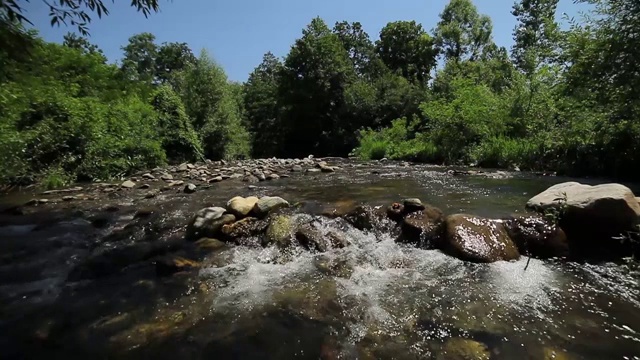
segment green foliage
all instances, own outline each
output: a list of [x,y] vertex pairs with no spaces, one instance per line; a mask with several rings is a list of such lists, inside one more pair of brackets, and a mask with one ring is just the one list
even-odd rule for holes
[[205,156],[212,159],[233,158],[242,158],[250,156],[250,136],[243,124],[238,103],[237,92],[229,82],[222,68],[214,62],[206,51],[202,51],[194,66],[187,68],[176,80],[178,91],[181,96],[187,114],[191,120],[195,131],[199,134]]
[[185,112],[184,107],[178,95],[169,86],[162,86],[157,89],[152,98],[152,104],[158,115],[158,122],[159,136],[162,142],[162,147],[169,158],[181,161],[202,159],[203,153],[198,137],[190,121]]
[[379,56],[390,70],[399,73],[405,78],[413,82],[423,85],[430,79],[430,73],[436,62],[436,57],[437,53],[434,47],[434,40],[422,28],[422,26],[414,21],[400,21],[387,24],[381,31],[380,35],[380,39],[376,44],[376,49]]
[[45,189],[54,189],[63,187],[68,185],[73,182],[74,178],[58,167],[54,167],[49,169],[45,172],[40,180],[41,187]]
[[435,42],[442,55],[446,60],[458,62],[464,60],[476,60],[484,51],[484,47],[492,44],[492,24],[491,20],[488,16],[479,14],[476,7],[471,0],[451,0],[440,15],[441,19],[434,30],[435,34]]
[[[44,4],[48,7],[51,26],[63,24],[75,26],[80,33],[85,36],[88,35],[88,25],[92,19],[90,14],[95,13],[100,18],[104,15],[108,15],[109,11],[102,0],[59,0],[56,2],[50,2],[43,0]],[[17,0],[5,0],[0,2],[0,16],[12,22],[27,23],[33,25],[33,23],[23,14],[24,10],[20,5]],[[156,12],[159,10],[159,0],[132,0],[131,6],[134,7],[146,17],[153,11]]]

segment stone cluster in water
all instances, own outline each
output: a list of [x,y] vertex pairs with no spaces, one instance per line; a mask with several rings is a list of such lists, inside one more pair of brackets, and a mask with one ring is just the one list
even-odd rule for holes
[[208,160],[202,163],[183,163],[177,166],[161,167],[135,174],[128,179],[120,183],[100,183],[92,184],[90,188],[76,187],[59,190],[49,190],[42,193],[45,197],[30,200],[25,205],[29,206],[65,202],[76,200],[94,200],[100,196],[96,194],[87,194],[97,188],[98,193],[114,193],[120,191],[135,190],[142,191],[142,196],[148,199],[153,198],[164,192],[180,189],[186,193],[195,193],[199,187],[207,188],[217,183],[232,179],[238,179],[249,184],[289,177],[291,173],[304,173],[308,174],[323,173],[332,173],[341,169],[337,166],[331,166],[325,161],[310,156],[303,159],[257,159],[237,161],[214,161]]

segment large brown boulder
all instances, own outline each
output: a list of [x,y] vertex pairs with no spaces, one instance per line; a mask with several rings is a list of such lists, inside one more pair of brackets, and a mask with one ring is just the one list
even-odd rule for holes
[[565,258],[569,256],[569,244],[565,233],[558,225],[540,216],[532,215],[530,216],[516,216],[505,220],[503,224],[509,236],[515,243],[518,249],[521,254],[538,258]]
[[430,205],[423,205],[424,210],[410,213],[403,218],[401,225],[401,232],[400,241],[415,244],[424,247],[430,248],[436,245],[439,241],[442,235],[444,219],[442,211]]
[[633,242],[626,241],[630,232],[637,232],[637,227],[640,217],[640,206],[633,193],[629,188],[623,185],[613,183],[594,186],[586,185],[575,182],[568,182],[555,185],[527,201],[527,208],[532,209],[545,214],[558,222],[560,226],[566,233],[569,243],[571,256],[575,258],[582,258],[598,260],[611,260],[633,254]]
[[446,253],[462,260],[483,263],[488,263],[503,260],[507,261],[518,259],[520,255],[515,244],[509,237],[501,222],[474,216],[461,214],[447,216],[445,220],[445,234],[440,244],[440,248]]

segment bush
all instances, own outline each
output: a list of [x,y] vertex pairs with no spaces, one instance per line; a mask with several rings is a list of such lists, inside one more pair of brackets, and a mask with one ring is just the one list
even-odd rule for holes
[[510,139],[502,137],[495,137],[487,140],[475,147],[472,151],[472,160],[482,167],[490,167],[505,168],[517,166],[523,169],[537,168],[534,164],[538,156],[538,146],[530,139]]

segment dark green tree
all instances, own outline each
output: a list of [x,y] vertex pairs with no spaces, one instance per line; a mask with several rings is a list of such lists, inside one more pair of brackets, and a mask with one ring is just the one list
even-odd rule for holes
[[350,23],[346,21],[341,22],[337,22],[334,27],[333,32],[338,36],[349,56],[357,73],[362,76],[367,75],[371,75],[372,70],[370,64],[371,60],[375,55],[375,48],[368,35],[364,30],[359,22]]
[[244,101],[245,115],[247,119],[253,142],[252,147],[253,155],[257,157],[268,157],[282,154],[283,140],[282,134],[283,126],[280,122],[281,113],[279,103],[278,92],[283,66],[280,60],[270,52],[264,55],[262,62],[250,75],[244,87]]
[[129,38],[127,46],[122,47],[124,54],[122,62],[122,69],[125,74],[132,79],[145,83],[150,84],[154,81],[157,68],[158,47],[155,43],[155,36],[150,33],[140,33]]
[[196,58],[192,51],[186,43],[171,42],[169,43],[164,43],[158,47],[155,62],[155,77],[158,82],[163,83],[169,82],[174,74],[187,68],[194,65],[196,61]]
[[544,63],[548,63],[555,58],[555,54],[559,44],[559,25],[555,20],[555,16],[558,0],[521,0],[520,2],[516,2],[513,7],[512,13],[516,18],[518,22],[514,30],[513,36],[515,43],[512,48],[512,53],[515,64],[522,71],[529,76],[534,73],[538,66]]
[[292,156],[305,156],[310,153],[321,154],[343,154],[349,151],[344,139],[353,135],[346,133],[345,120],[342,116],[345,109],[344,92],[346,87],[355,77],[355,72],[347,52],[338,36],[330,30],[322,19],[316,17],[303,31],[303,36],[296,40],[285,60],[283,74],[280,85],[279,94],[284,110],[283,119],[286,153]]
[[440,19],[434,31],[437,46],[441,54],[446,60],[459,62],[465,60],[476,60],[483,52],[485,47],[492,44],[492,26],[491,19],[485,15],[480,15],[471,0],[451,0],[440,15]]
[[376,43],[376,49],[379,56],[387,67],[392,71],[397,72],[410,81],[420,84],[425,84],[430,78],[430,73],[436,63],[436,52],[433,39],[422,28],[422,26],[414,21],[398,21],[387,24],[380,32],[380,38]]

